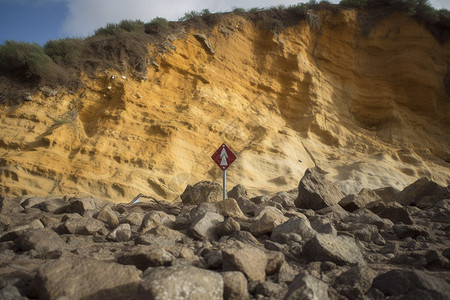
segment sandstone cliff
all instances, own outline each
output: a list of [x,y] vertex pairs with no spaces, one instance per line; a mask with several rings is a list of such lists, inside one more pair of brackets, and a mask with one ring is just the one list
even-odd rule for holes
[[209,157],[224,141],[239,156],[228,172],[229,188],[240,182],[253,194],[268,193],[295,188],[307,168],[317,166],[328,172],[327,178],[333,181],[346,193],[356,193],[362,188],[390,186],[400,189],[421,177],[427,177],[442,185],[450,185],[450,98],[448,87],[450,56],[450,42],[441,43],[421,24],[402,13],[393,13],[368,26],[362,26],[357,10],[333,10],[309,11],[308,18],[288,27],[271,30],[239,14],[224,14],[212,29],[185,28],[177,34],[167,36],[165,43],[148,45],[149,60],[147,72],[139,79],[131,71],[99,70],[95,76],[81,75],[84,87],[74,92],[61,88],[56,96],[47,97],[40,90],[33,95],[33,101],[1,108],[0,137],[0,192],[9,196],[28,194],[34,195],[85,193],[119,202],[129,201],[140,193],[162,199],[173,200],[189,185],[203,179],[221,181],[221,171]]

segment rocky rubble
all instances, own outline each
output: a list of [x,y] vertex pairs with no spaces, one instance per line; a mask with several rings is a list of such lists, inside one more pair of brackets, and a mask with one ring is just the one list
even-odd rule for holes
[[90,197],[41,197],[23,196],[15,199],[1,198],[0,207],[0,299],[387,299],[450,299],[450,190],[426,179],[421,179],[402,190],[365,190],[355,195],[344,195],[317,170],[308,170],[296,190],[249,198],[243,186],[236,186],[229,194],[230,198],[223,201],[215,195],[216,184],[203,182],[197,186],[189,186],[182,198],[185,203],[151,202],[132,204],[112,204]]

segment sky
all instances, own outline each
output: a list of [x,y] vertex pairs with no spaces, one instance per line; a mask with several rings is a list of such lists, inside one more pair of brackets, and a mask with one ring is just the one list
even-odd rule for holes
[[[134,20],[138,19],[147,23],[156,17],[163,17],[170,21],[176,21],[187,12],[208,9],[211,13],[230,11],[237,7],[247,9],[256,7],[263,8],[280,5],[288,6],[308,1],[302,0],[185,0],[0,0],[0,45],[7,40],[21,41],[43,45],[49,40],[53,40],[70,37],[75,38],[82,38],[92,35],[96,29],[104,26],[108,23],[117,23],[125,19]],[[444,8],[450,10],[450,0],[430,0],[431,5],[438,9]],[[332,3],[338,3],[340,0],[328,0]]]

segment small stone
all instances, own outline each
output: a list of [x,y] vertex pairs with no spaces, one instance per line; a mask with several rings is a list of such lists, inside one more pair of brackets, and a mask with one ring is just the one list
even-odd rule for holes
[[258,284],[255,289],[255,293],[256,295],[260,295],[271,298],[272,299],[280,299],[284,298],[284,294],[286,293],[284,286],[281,285],[268,280],[266,281]]
[[224,299],[231,300],[245,300],[249,299],[249,296],[247,284],[247,280],[242,272],[236,271],[225,272],[221,273],[223,278],[224,284]]
[[364,208],[368,203],[374,202],[382,199],[375,192],[365,188],[364,188],[356,195],[350,195],[346,196],[339,201],[339,205],[340,205],[346,210],[350,212],[352,212],[358,209]]
[[98,232],[104,228],[104,224],[100,221],[92,218],[86,217],[72,217],[67,218],[63,225],[64,229],[69,233],[75,234],[90,235],[94,234],[94,233]]
[[232,218],[230,217],[229,217],[225,219],[225,220],[217,229],[217,235],[218,233],[219,237],[226,236],[232,234],[233,231],[240,231],[240,224]]
[[231,217],[237,219],[244,219],[245,217],[238,204],[235,199],[229,198],[215,203],[218,213],[219,213],[225,217]]
[[34,100],[31,94],[32,93],[25,93],[23,97],[23,100],[28,101],[32,101]]
[[58,90],[53,89],[47,86],[41,86],[43,87],[39,87],[39,90],[47,97],[52,97],[57,95],[58,94]]
[[135,226],[140,227],[142,223],[144,216],[145,215],[141,212],[132,212],[123,218],[121,218],[120,223],[127,223],[133,226]]
[[185,299],[208,299],[215,300],[223,299],[224,287],[223,278],[219,273],[191,266],[176,265],[178,266],[162,267],[151,269],[146,273],[139,287],[138,299],[157,299],[162,300]]
[[318,233],[312,228],[308,219],[299,217],[293,217],[289,219],[289,220],[278,226],[274,229],[270,237],[273,241],[281,243],[288,243],[288,241],[295,241],[299,242],[303,241],[306,242]]
[[119,224],[119,220],[115,213],[111,208],[110,206],[104,206],[96,215],[96,219],[101,221],[108,225],[111,228],[116,228]]
[[288,287],[288,291],[284,299],[286,300],[307,299],[312,299],[328,300],[328,285],[322,281],[310,275],[304,274],[298,274],[294,279]]
[[249,228],[250,232],[255,235],[267,234],[271,234],[274,229],[281,224],[287,221],[289,219],[284,216],[282,212],[274,207],[269,206],[265,207],[250,225]]
[[150,267],[169,266],[176,258],[170,253],[164,249],[154,244],[153,245],[145,246],[140,245],[129,249],[118,258],[117,262],[121,264],[128,265],[134,265],[139,269],[143,271]]
[[119,225],[111,232],[107,235],[107,238],[114,241],[119,242],[123,242],[127,241],[131,238],[132,234],[131,227],[128,223],[124,223]]
[[282,265],[287,261],[285,261],[285,257],[282,252],[276,251],[266,251],[267,258],[266,273],[268,275],[272,275],[279,272],[280,269]]

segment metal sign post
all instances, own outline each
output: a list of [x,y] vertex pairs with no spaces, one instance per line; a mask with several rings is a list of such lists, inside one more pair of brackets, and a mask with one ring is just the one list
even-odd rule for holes
[[224,144],[222,144],[211,157],[216,163],[223,171],[223,199],[224,201],[227,197],[226,188],[226,170],[236,158],[235,154]]
[[224,201],[227,197],[226,186],[226,170],[227,169],[223,170],[223,199]]

